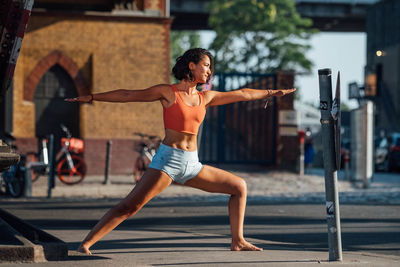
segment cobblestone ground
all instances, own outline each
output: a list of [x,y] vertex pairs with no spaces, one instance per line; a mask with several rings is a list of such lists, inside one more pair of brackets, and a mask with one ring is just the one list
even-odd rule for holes
[[[271,172],[271,179],[266,179],[262,176],[254,175],[248,179],[253,181],[248,183],[250,200],[264,199],[269,199],[277,201],[286,201],[290,200],[303,202],[314,201],[325,201],[325,180],[323,174],[323,170],[314,170],[313,174],[301,176],[285,172]],[[378,173],[367,189],[363,188],[363,184],[361,181],[357,182],[352,182],[342,179],[344,173],[340,172],[338,184],[339,192],[339,201],[347,203],[357,203],[374,202],[396,204],[400,203],[400,177],[390,176],[386,176]]]
[[[299,175],[294,173],[283,171],[272,171],[260,168],[255,167],[251,168],[232,169],[224,168],[245,179],[248,187],[248,201],[293,202],[325,202],[325,183],[323,170],[319,169],[312,169],[305,175]],[[339,197],[341,203],[365,203],[400,204],[400,173],[375,173],[369,188],[364,189],[361,181],[353,182],[343,179],[345,173],[340,171],[338,175]],[[104,176],[87,176],[81,184],[70,186],[63,184],[56,178],[56,186],[52,191],[52,197],[66,197],[101,198],[105,197],[112,198],[123,198],[134,186],[132,175],[117,175],[109,177],[111,184],[103,186]],[[212,194],[183,186],[177,185],[172,185],[160,194],[157,198],[166,198],[180,200],[207,200],[214,201],[226,199],[228,196],[217,194]],[[32,193],[32,197],[43,197],[47,196],[47,177],[41,177],[38,181],[33,184]]]

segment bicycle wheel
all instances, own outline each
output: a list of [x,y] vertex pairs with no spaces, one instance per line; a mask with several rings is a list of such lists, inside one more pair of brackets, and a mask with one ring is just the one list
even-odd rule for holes
[[57,174],[60,180],[64,183],[70,185],[76,184],[81,182],[84,178],[86,174],[86,165],[82,158],[78,156],[74,155],[71,155],[74,167],[73,169],[70,169],[66,158],[64,158],[58,163],[57,168]]
[[146,166],[144,161],[142,157],[138,157],[135,164],[133,168],[133,174],[135,182],[139,182],[146,169]]
[[[26,155],[26,163],[28,166],[28,163],[32,162],[36,162],[39,160],[34,152],[28,152]],[[31,174],[31,178],[32,182],[34,182],[38,180],[41,174],[39,171],[35,171],[34,169],[31,169],[30,174]]]
[[15,197],[19,197],[22,195],[24,188],[24,181],[17,177],[14,177],[12,180],[7,183],[7,190],[11,196]]
[[5,190],[5,193],[10,195],[14,197],[18,197],[22,195],[24,188],[24,180],[19,177],[20,174],[18,170],[19,166],[18,164],[14,164],[6,171],[1,174],[2,180],[2,184]]

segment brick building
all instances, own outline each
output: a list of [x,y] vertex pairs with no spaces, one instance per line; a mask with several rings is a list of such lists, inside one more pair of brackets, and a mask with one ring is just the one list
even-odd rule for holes
[[23,42],[14,76],[13,89],[7,93],[5,110],[13,110],[5,113],[5,128],[17,138],[17,144],[21,152],[33,151],[37,150],[37,137],[52,133],[61,136],[60,123],[66,124],[73,134],[85,140],[85,157],[88,167],[88,173],[104,173],[104,159],[107,140],[113,139],[111,172],[116,173],[128,173],[132,171],[133,158],[137,155],[134,151],[134,131],[163,136],[161,107],[158,103],[139,103],[117,104],[110,103],[74,104],[63,101],[64,98],[122,88],[144,88],[157,83],[169,83],[170,75],[169,35],[171,21],[169,14],[167,0],[116,1],[108,0],[36,0]]

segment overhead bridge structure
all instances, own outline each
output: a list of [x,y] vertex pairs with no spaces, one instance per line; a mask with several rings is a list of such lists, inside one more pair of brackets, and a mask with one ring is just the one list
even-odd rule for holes
[[[313,20],[313,26],[321,31],[330,32],[366,32],[366,16],[368,8],[380,0],[295,0],[296,4],[296,8],[302,17],[306,17]],[[208,24],[209,11],[206,5],[212,0],[170,0],[170,12],[174,19],[172,26],[172,30],[206,30],[211,28]]]

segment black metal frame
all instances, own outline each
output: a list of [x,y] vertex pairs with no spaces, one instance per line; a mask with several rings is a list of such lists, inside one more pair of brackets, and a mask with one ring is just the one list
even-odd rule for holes
[[[200,160],[205,163],[218,164],[259,164],[270,165],[275,164],[277,149],[277,138],[276,133],[278,109],[275,96],[272,101],[270,99],[268,108],[264,109],[265,100],[259,100],[255,101],[234,103],[221,106],[208,108],[206,118],[202,126],[203,127],[199,151]],[[276,89],[277,85],[277,79],[276,74],[236,73],[216,73],[214,79],[219,91],[228,91],[235,90],[246,87],[257,89],[267,89],[266,85],[270,85],[269,89]]]

